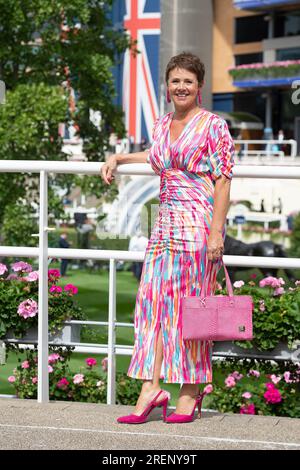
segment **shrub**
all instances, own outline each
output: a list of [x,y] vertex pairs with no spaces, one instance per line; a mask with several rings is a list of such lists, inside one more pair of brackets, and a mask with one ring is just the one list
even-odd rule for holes
[[[21,261],[12,264],[11,269],[12,273],[9,275],[9,269],[4,264],[0,264],[0,338],[5,336],[8,331],[17,338],[21,338],[30,328],[37,326],[38,322],[38,271],[32,271],[32,265]],[[49,297],[49,332],[55,334],[63,328],[64,322],[73,319],[84,319],[85,317],[81,308],[73,298],[78,289],[72,285],[68,285],[63,288],[58,285],[58,281],[60,277],[59,271],[52,269],[48,271]]]

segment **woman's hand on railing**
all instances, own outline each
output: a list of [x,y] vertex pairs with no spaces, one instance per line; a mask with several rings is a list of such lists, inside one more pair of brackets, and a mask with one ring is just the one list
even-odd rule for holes
[[100,175],[103,180],[106,184],[110,184],[114,178],[113,172],[116,170],[118,162],[118,158],[119,154],[114,154],[110,156],[107,160],[102,166],[100,171]]

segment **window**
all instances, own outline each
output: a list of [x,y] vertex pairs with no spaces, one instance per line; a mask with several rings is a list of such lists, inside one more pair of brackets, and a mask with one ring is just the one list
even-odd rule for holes
[[296,11],[281,12],[277,12],[275,16],[274,29],[274,37],[284,37],[291,36],[300,35],[300,10],[294,10]]
[[235,18],[235,44],[243,43],[252,42],[257,42],[267,38],[268,36],[268,21],[265,20],[265,15],[256,15],[254,16]]
[[281,61],[290,60],[300,60],[300,47],[298,47],[294,48],[282,49],[276,51],[276,59]]
[[253,63],[259,63],[263,62],[263,53],[252,53],[250,54],[243,54],[235,55],[235,64],[236,66]]

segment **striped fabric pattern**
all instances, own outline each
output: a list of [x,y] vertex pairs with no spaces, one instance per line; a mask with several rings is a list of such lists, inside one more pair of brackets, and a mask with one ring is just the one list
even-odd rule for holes
[[[153,169],[160,177],[160,190],[158,211],[145,254],[141,278],[136,298],[134,321],[134,349],[127,375],[133,378],[151,380],[153,376],[158,334],[162,327],[163,349],[163,360],[160,377],[166,383],[207,383],[212,381],[212,343],[208,341],[182,340],[181,297],[188,295],[200,295],[207,259],[207,240],[210,230],[213,212],[215,180],[222,174],[232,179],[234,145],[225,120],[201,108],[188,123],[180,135],[174,142],[170,142],[170,125],[174,114],[169,112],[154,122],[153,141],[149,154],[150,163]],[[214,292],[217,273],[221,266],[221,262],[215,261],[207,291],[208,295]],[[223,239],[227,228],[223,228]]]

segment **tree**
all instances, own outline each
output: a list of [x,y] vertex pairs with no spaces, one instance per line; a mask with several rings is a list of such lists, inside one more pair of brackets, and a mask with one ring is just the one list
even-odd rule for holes
[[[112,28],[108,15],[113,0],[102,2],[95,0],[59,0],[54,2],[47,0],[0,0],[0,79],[4,81],[8,90],[5,104],[0,106],[0,159],[36,159],[59,160],[66,159],[66,155],[62,152],[62,140],[58,133],[58,124],[77,122],[83,142],[83,150],[89,161],[103,161],[111,130],[122,136],[124,135],[123,113],[113,102],[115,95],[114,83],[111,68],[126,48],[132,45],[124,31],[118,31]],[[7,204],[14,204],[22,199],[29,190],[33,201],[37,186],[36,177],[29,178],[21,174],[8,175],[0,174],[0,225],[3,219]],[[53,179],[52,184],[69,188],[75,184],[82,184],[87,195],[91,193],[97,196],[116,194],[116,186],[106,187],[99,177],[89,177],[86,182],[81,178],[58,175]],[[89,119],[92,110],[101,112],[100,128]],[[76,107],[70,108],[68,102],[71,88],[76,91]]]

